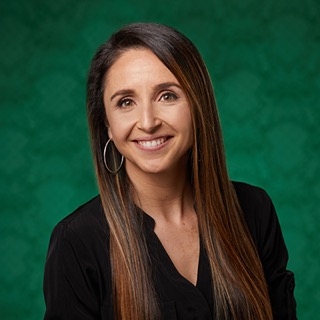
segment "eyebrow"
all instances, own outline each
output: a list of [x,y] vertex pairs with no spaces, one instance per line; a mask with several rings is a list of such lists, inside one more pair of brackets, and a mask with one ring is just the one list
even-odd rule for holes
[[[182,90],[181,86],[178,84],[174,82],[165,82],[160,84],[159,84],[154,87],[154,91],[159,91],[167,89],[171,87],[176,87],[181,90]],[[110,97],[110,101],[111,101],[116,97],[118,96],[131,95],[134,93],[134,90],[128,89],[123,89],[118,91],[117,91]]]

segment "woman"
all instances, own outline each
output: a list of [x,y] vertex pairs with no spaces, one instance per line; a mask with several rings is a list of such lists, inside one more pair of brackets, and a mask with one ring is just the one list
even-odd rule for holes
[[52,234],[46,265],[44,287],[47,309],[44,319],[184,319],[295,319],[294,281],[293,274],[286,270],[288,256],[277,217],[270,199],[263,190],[243,183],[231,183],[228,177],[217,108],[209,75],[197,49],[187,38],[175,30],[160,24],[142,24],[128,25],[116,33],[100,47],[92,61],[88,79],[87,104],[93,154],[100,195],[76,210],[57,225]]

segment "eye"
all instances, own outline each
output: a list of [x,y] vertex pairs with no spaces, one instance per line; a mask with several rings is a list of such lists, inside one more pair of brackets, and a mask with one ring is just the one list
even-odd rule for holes
[[167,92],[165,93],[160,97],[160,101],[169,102],[170,102],[174,101],[178,99],[178,96],[175,94],[171,92]]
[[120,102],[117,103],[117,107],[120,108],[127,108],[132,106],[134,102],[132,102],[134,101],[128,98],[125,98],[118,101]]

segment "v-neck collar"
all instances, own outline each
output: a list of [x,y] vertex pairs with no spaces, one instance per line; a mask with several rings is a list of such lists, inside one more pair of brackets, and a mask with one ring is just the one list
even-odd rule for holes
[[201,278],[200,279],[203,269],[202,262],[204,258],[204,250],[202,242],[199,236],[199,254],[197,268],[197,280],[195,285],[181,274],[177,269],[163,245],[156,233],[154,232],[155,226],[155,220],[148,214],[141,209],[142,208],[137,207],[143,216],[143,221],[148,229],[152,234],[153,239],[160,254],[162,259],[164,259],[170,267],[170,272],[173,278],[180,278],[180,280],[187,283],[189,285],[198,288]]
[[[151,269],[152,276],[157,294],[163,306],[168,304],[173,305],[180,317],[179,319],[199,319],[203,320],[212,319],[213,312],[214,308],[212,294],[212,281],[210,264],[200,236],[200,245],[198,266],[197,281],[196,286],[179,273],[162,244],[160,240],[154,231],[155,227],[155,221],[151,216],[144,212],[141,208],[137,207],[137,213],[142,215],[140,217],[142,224],[146,242]],[[175,317],[171,319],[177,319]]]

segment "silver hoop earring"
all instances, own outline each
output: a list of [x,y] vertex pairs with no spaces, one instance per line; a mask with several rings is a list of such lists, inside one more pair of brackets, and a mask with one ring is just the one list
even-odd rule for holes
[[106,157],[107,149],[110,142],[111,141],[113,140],[109,139],[106,143],[104,148],[103,155],[104,164],[107,170],[112,174],[117,174],[121,168],[123,164],[124,160],[124,156],[122,154],[121,161],[119,167],[115,170],[111,170],[107,164]]

